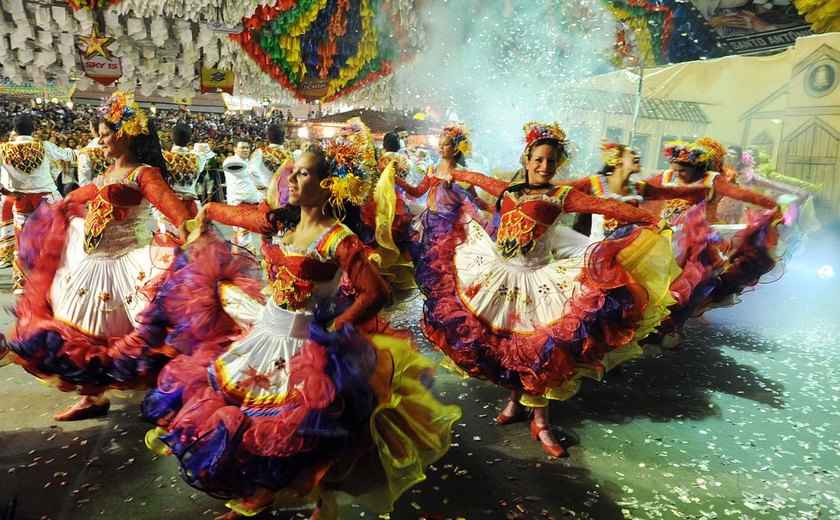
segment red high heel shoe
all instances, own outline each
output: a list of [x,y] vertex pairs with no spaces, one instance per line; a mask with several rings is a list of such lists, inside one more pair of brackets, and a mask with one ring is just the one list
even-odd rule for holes
[[540,442],[544,451],[551,456],[557,458],[564,458],[569,456],[567,451],[560,445],[548,445],[543,442],[539,435],[542,431],[550,431],[550,426],[546,425],[538,426],[533,419],[530,424],[530,429],[533,440]]
[[70,407],[60,412],[56,413],[53,417],[55,421],[71,421],[88,419],[105,415],[109,410],[110,406],[110,402],[106,400],[98,405],[91,397],[84,397]]
[[506,415],[503,409],[497,417],[496,420],[497,425],[505,425],[520,421],[524,418],[525,407],[516,401],[513,397],[509,397],[508,401],[516,403],[519,407],[518,412],[516,412],[512,415]]

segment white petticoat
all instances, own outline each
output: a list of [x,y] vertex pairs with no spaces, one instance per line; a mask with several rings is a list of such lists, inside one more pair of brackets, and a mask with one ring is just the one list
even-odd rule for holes
[[215,379],[227,390],[239,394],[248,394],[243,403],[243,408],[247,408],[250,403],[264,405],[280,401],[286,394],[289,375],[288,362],[299,350],[302,344],[309,336],[310,325],[314,319],[314,314],[310,312],[292,312],[277,306],[271,298],[265,305],[259,318],[245,337],[233,343],[214,363]]
[[[532,334],[537,327],[550,325],[562,318],[565,305],[579,285],[576,281],[584,266],[584,254],[571,258],[558,258],[557,249],[569,249],[569,245],[555,242],[553,253],[534,251],[527,258],[517,257],[506,259],[499,253],[493,240],[477,222],[471,221],[467,224],[465,240],[455,250],[455,264],[459,296],[462,302],[473,314],[499,331],[521,334]],[[588,242],[588,237],[574,237],[573,249]],[[556,236],[568,238],[563,230],[558,227]]]
[[68,227],[66,245],[61,264],[55,274],[50,293],[55,318],[68,324],[89,335],[102,338],[123,336],[136,329],[136,316],[148,305],[148,298],[140,291],[145,284],[161,272],[163,268],[154,266],[149,244],[116,252],[104,252],[88,255],[84,250],[84,218],[73,218]]

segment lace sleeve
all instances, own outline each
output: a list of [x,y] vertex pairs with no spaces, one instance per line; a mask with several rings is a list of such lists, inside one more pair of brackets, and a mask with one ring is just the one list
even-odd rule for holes
[[189,219],[189,212],[182,202],[175,194],[163,178],[160,171],[156,168],[150,167],[145,167],[139,173],[137,179],[140,190],[143,194],[152,204],[155,207],[163,213],[166,218],[176,226],[180,226],[184,220]]
[[660,218],[647,211],[636,208],[628,204],[609,199],[603,199],[585,194],[572,188],[566,196],[564,202],[564,208],[567,212],[590,213],[602,214],[607,217],[616,219],[623,222],[638,223],[657,224]]
[[430,184],[430,179],[428,175],[425,175],[419,185],[413,186],[409,184],[403,179],[399,177],[395,177],[395,181],[410,197],[418,198],[424,195],[429,190]]
[[267,219],[268,206],[263,203],[259,205],[249,204],[241,204],[234,206],[216,202],[212,202],[207,205],[206,213],[207,219],[224,224],[244,228],[257,233],[263,233],[271,228]]
[[674,187],[651,184],[641,181],[636,184],[639,188],[640,195],[646,199],[657,200],[683,199],[693,204],[700,203],[709,193],[709,188],[704,186],[696,186]]
[[334,325],[337,330],[346,324],[357,324],[366,322],[374,318],[384,306],[388,299],[388,289],[383,279],[368,259],[363,245],[357,237],[352,235],[343,239],[336,249],[335,256],[356,291],[356,296],[349,308],[335,319]]
[[65,198],[64,200],[69,203],[77,203],[82,204],[94,198],[99,192],[99,188],[94,184],[88,184],[70,192]]
[[714,189],[718,194],[770,209],[775,209],[778,205],[774,199],[745,188],[736,185],[725,180],[722,176],[717,176],[714,181]]
[[479,173],[466,170],[454,170],[452,173],[453,178],[458,181],[465,182],[478,187],[498,198],[505,189],[509,186],[508,182],[502,181]]

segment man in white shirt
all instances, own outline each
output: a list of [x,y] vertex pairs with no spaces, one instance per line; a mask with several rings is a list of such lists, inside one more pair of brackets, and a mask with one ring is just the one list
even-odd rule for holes
[[[4,194],[0,196],[0,268],[12,267],[13,256],[15,248],[13,210],[14,198]],[[17,135],[13,129],[9,134],[9,142],[14,141]],[[1,164],[0,168],[4,168]]]
[[15,119],[14,129],[17,134],[14,141],[0,144],[0,162],[3,166],[0,170],[0,184],[6,195],[10,195],[15,199],[13,207],[13,216],[15,228],[15,257],[13,274],[16,294],[22,294],[23,278],[17,262],[17,238],[27,218],[44,202],[51,202],[60,198],[51,170],[51,161],[75,161],[76,151],[66,148],[61,148],[50,142],[33,139],[34,121],[30,114],[21,114]]
[[[184,123],[176,123],[172,129],[172,135],[173,145],[170,151],[164,152],[164,157],[168,171],[165,177],[168,183],[177,196],[183,201],[189,213],[191,218],[195,217],[200,207],[196,185],[206,164],[206,156],[195,153],[187,147],[192,137],[192,129]],[[168,233],[174,237],[178,237],[178,228],[169,222],[159,211],[155,210],[155,215],[161,233]]]
[[251,156],[249,172],[260,195],[260,201],[265,200],[267,188],[276,170],[292,157],[289,152],[283,145],[285,138],[285,133],[282,126],[275,124],[270,124],[267,130],[267,139],[270,145],[261,147],[255,150]]
[[[261,202],[260,195],[254,184],[249,172],[249,165],[250,143],[243,141],[239,141],[234,148],[234,155],[225,159],[222,166],[225,176],[227,204],[235,206],[242,204],[257,204]],[[233,226],[234,234],[232,240],[233,244],[246,250],[253,254],[257,254],[252,242],[252,236],[249,230]]]
[[204,157],[205,161],[205,167],[199,179],[197,186],[197,192],[201,201],[205,201],[209,202],[212,198],[215,182],[213,174],[210,170],[210,161],[217,155],[212,150],[209,143],[194,143],[192,152]]
[[94,137],[83,149],[78,152],[78,182],[80,187],[92,183],[94,178],[104,173],[107,168],[113,161],[105,156],[102,146],[99,143],[99,139],[92,120],[90,123],[90,129]]
[[78,181],[80,187],[91,183],[95,177],[101,176],[113,161],[105,156],[102,146],[98,143],[98,138],[95,138],[84,148],[78,152]]

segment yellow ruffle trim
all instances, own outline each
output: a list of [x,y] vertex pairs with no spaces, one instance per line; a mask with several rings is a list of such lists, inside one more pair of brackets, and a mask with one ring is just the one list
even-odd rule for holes
[[374,252],[379,258],[378,264],[382,276],[392,291],[409,291],[416,288],[413,262],[404,257],[394,241],[392,234],[392,226],[396,213],[395,171],[393,160],[381,174],[374,189],[373,198],[376,209],[375,222],[375,238],[378,245]]
[[677,303],[670,291],[671,284],[682,272],[675,259],[671,241],[672,230],[662,230],[657,233],[649,229],[644,229],[633,243],[618,254],[617,260],[631,275],[636,282],[647,290],[649,302],[634,338],[637,342],[653,332],[670,312],[668,308]]
[[328,511],[340,518],[340,513],[348,503],[347,494],[354,496],[352,502],[379,513],[391,512],[395,501],[406,491],[425,479],[425,467],[441,458],[450,449],[452,424],[461,417],[460,407],[453,405],[443,405],[422,383],[433,378],[434,364],[414,350],[409,340],[376,334],[372,340],[378,351],[378,361],[380,365],[371,381],[379,402],[370,419],[370,433],[374,448],[361,458],[352,461],[352,467],[334,468],[324,481],[322,488],[322,515]]

